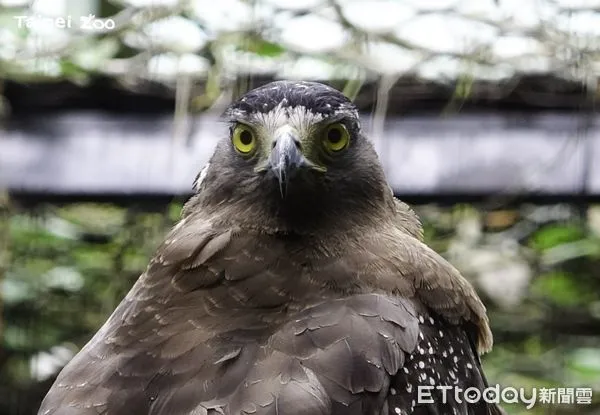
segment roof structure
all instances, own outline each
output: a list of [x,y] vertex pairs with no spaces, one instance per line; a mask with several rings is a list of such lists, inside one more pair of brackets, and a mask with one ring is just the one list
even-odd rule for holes
[[[595,99],[598,94],[597,74],[600,69],[600,0],[545,0],[526,2],[519,0],[258,0],[250,3],[242,0],[119,0],[112,1],[0,0],[0,63],[4,76],[0,114],[5,117],[0,142],[0,182],[11,191],[26,194],[185,194],[222,131],[216,119],[220,109],[237,94],[273,79],[288,78],[322,80],[353,94],[384,162],[395,192],[416,195],[516,193],[530,195],[600,195],[600,170],[591,160],[600,155]],[[81,17],[97,16],[104,29],[88,30],[81,28]],[[186,118],[188,105],[210,110]],[[63,28],[56,21],[68,17],[75,27]]]
[[[112,94],[102,95],[60,87],[55,94],[47,85],[40,89],[12,85],[8,96],[15,112],[5,124],[0,143],[0,181],[12,192],[26,194],[73,195],[158,195],[173,196],[189,194],[195,176],[208,159],[216,142],[227,131],[214,110],[190,118],[183,139],[176,136],[172,97],[161,95]],[[394,191],[399,195],[430,196],[457,195],[486,196],[505,193],[535,196],[600,196],[600,165],[591,161],[600,158],[600,133],[597,114],[593,111],[562,108],[540,111],[538,107],[521,105],[508,112],[504,100],[482,100],[476,107],[471,100],[465,104],[478,109],[439,115],[447,100],[437,99],[433,86],[418,99],[394,104],[389,108],[405,108],[382,119],[374,118],[372,112],[364,112],[364,128],[374,141]],[[358,98],[359,105],[368,109],[368,89],[364,90],[364,98]],[[132,102],[139,102],[145,105],[135,108]]]

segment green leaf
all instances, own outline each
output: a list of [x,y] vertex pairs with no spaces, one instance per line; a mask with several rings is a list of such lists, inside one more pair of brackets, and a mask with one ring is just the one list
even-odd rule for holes
[[69,242],[63,238],[64,237],[45,228],[41,220],[36,220],[20,215],[15,215],[10,219],[9,232],[10,245],[17,250],[23,249],[25,250],[35,248],[56,248]]
[[73,64],[86,71],[94,71],[103,66],[107,60],[115,56],[119,50],[120,45],[117,39],[112,37],[108,37],[98,41],[88,42],[90,44],[80,48],[72,55],[71,60]]
[[30,300],[34,298],[36,294],[31,288],[29,284],[23,281],[19,281],[14,279],[6,279],[1,282],[0,288],[0,293],[3,301],[5,305],[8,305],[22,302],[28,300]]
[[75,63],[69,60],[64,59],[60,61],[61,74],[66,77],[69,78],[85,79],[88,76],[85,70]]
[[286,50],[285,48],[278,44],[261,39],[255,39],[251,42],[243,49],[261,56],[268,57],[276,57],[282,55]]
[[135,252],[126,252],[123,256],[123,269],[129,272],[137,273],[141,274],[148,263],[149,259],[148,255],[137,251]]
[[574,225],[552,225],[550,226],[546,226],[535,233],[530,241],[531,246],[535,249],[542,251],[555,247],[561,244],[572,242],[582,239],[585,235],[582,228]]
[[179,220],[181,216],[181,212],[183,207],[183,203],[177,202],[173,202],[169,204],[168,209],[168,217],[171,221],[175,222]]
[[598,257],[600,254],[600,245],[597,241],[589,239],[584,239],[573,242],[565,243],[545,250],[541,258],[541,263],[547,266],[554,266],[563,262],[583,257]]
[[540,297],[547,299],[560,306],[574,306],[582,304],[588,304],[591,300],[593,296],[583,287],[578,284],[575,278],[566,273],[556,271],[538,277],[533,283],[531,289],[532,293]]
[[48,288],[57,288],[69,291],[78,291],[84,286],[84,280],[79,271],[71,267],[55,267],[43,275],[43,281]]
[[581,348],[573,351],[567,360],[570,373],[576,380],[580,380],[581,383],[586,383],[591,381],[600,384],[600,348]]
[[99,269],[112,269],[114,258],[112,253],[97,246],[90,247],[85,245],[81,245],[72,251],[72,256],[76,264],[80,271],[88,274],[90,270]]
[[78,225],[87,230],[92,232],[111,233],[120,229],[125,224],[125,209],[110,205],[89,203],[81,203],[77,204],[71,205],[62,208],[57,212],[59,217]]

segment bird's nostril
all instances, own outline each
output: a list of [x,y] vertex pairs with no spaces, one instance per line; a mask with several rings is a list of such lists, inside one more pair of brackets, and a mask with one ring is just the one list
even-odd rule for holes
[[[301,143],[299,139],[293,138],[293,141],[294,145],[297,149],[301,149]],[[278,140],[273,140],[271,144],[271,147],[274,148],[277,146]]]

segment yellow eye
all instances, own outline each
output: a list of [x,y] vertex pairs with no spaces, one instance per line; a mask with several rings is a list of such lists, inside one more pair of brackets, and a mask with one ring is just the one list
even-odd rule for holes
[[247,155],[251,153],[256,147],[256,139],[254,134],[252,130],[247,126],[242,124],[238,124],[234,129],[232,136],[232,142],[236,150],[242,154]]
[[327,127],[324,138],[323,142],[326,149],[331,152],[338,152],[345,149],[348,146],[350,137],[349,133],[344,124],[340,123],[336,123]]

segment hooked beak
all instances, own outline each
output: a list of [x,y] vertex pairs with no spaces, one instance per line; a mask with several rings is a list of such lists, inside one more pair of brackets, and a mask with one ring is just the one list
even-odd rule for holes
[[301,168],[310,165],[300,150],[300,143],[297,137],[290,131],[286,129],[278,134],[275,138],[273,148],[269,160],[269,167],[279,182],[280,191],[282,198],[285,197],[289,181]]

